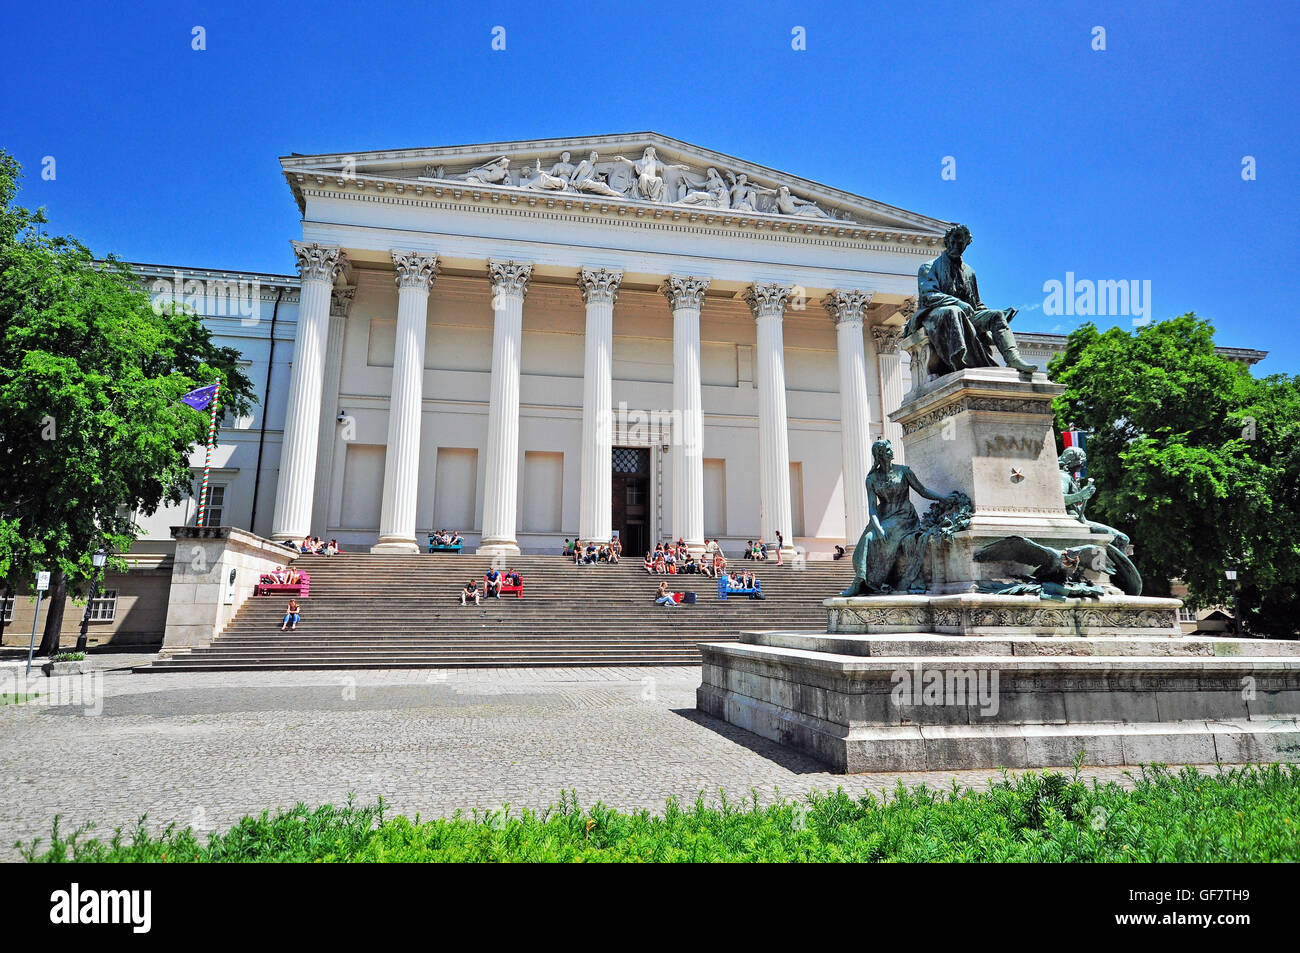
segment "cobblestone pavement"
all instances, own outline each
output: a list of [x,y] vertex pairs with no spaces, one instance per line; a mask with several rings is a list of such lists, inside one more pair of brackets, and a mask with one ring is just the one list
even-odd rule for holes
[[[382,795],[395,812],[432,816],[476,809],[547,807],[565,790],[575,790],[581,803],[660,810],[669,796],[691,801],[700,793],[741,797],[756,789],[761,801],[840,786],[854,794],[892,789],[897,782],[983,786],[997,771],[836,776],[816,762],[694,711],[699,668],[652,668],[134,674],[123,668],[142,656],[96,656],[95,663],[103,672],[93,697],[74,704],[49,705],[49,692],[34,682],[38,697],[0,707],[0,859],[15,859],[14,841],[48,836],[56,812],[65,831],[93,819],[102,833],[147,815],[150,828],[170,823],[222,830],[246,814],[296,803],[340,803],[351,793],[365,804]],[[0,693],[14,691],[21,668],[0,661]],[[1089,776],[1125,781],[1124,768],[1089,769]]]

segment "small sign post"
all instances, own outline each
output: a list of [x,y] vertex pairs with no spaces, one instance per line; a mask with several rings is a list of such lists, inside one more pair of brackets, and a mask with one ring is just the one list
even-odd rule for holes
[[49,589],[51,575],[49,571],[37,572],[36,585],[36,604],[34,614],[33,627],[29,645],[29,652],[25,675],[29,678],[34,648],[42,598],[44,593]]

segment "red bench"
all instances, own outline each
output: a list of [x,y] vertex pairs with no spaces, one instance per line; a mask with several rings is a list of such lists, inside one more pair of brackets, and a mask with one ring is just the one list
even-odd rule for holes
[[[505,582],[505,573],[498,573],[501,581],[500,594],[514,593],[518,598],[522,599],[523,587],[522,581],[518,586],[512,586]],[[484,595],[486,598],[488,593],[487,586],[488,580],[486,574],[484,574]]]
[[[302,572],[298,583],[276,583],[260,582],[255,586],[254,595],[257,596],[288,593],[300,598],[308,597],[310,589],[310,578],[308,573]],[[263,580],[270,576],[262,576]]]

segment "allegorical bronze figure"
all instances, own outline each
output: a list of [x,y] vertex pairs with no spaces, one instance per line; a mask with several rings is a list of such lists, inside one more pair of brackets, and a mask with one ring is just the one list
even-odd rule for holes
[[[909,467],[894,462],[891,442],[880,438],[872,446],[873,465],[866,480],[870,517],[853,554],[854,580],[840,595],[851,596],[885,593],[922,593],[928,588],[924,564],[926,548],[932,538],[945,539],[970,522],[970,498],[958,491],[944,496],[927,489]],[[910,499],[913,489],[922,497],[940,504],[937,511],[921,519]]]
[[1062,489],[1067,512],[1089,527],[1091,533],[1112,535],[1114,539],[1107,547],[1107,554],[1113,565],[1112,582],[1128,595],[1141,595],[1143,586],[1140,574],[1126,553],[1130,543],[1129,536],[1114,528],[1086,518],[1085,511],[1088,502],[1097,491],[1097,487],[1091,479],[1081,484],[1074,474],[1080,472],[1086,466],[1087,458],[1085,451],[1078,447],[1067,447],[1058,458]]
[[944,235],[945,252],[920,268],[918,275],[918,309],[908,322],[907,334],[924,327],[941,365],[937,370],[941,374],[965,368],[995,366],[991,348],[997,348],[1008,366],[1024,373],[1033,373],[1038,367],[1022,361],[1009,323],[1016,313],[1015,309],[997,310],[986,308],[980,299],[974,271],[962,261],[962,253],[972,242],[971,234],[965,225],[955,225]]

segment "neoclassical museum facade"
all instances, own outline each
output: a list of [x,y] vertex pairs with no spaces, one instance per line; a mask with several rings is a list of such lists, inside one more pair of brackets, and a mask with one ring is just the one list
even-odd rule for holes
[[[873,439],[901,436],[889,419],[909,383],[896,342],[915,301],[918,267],[940,253],[947,223],[653,133],[281,158],[282,173],[302,214],[302,235],[293,241],[298,275],[256,275],[157,265],[135,266],[156,296],[183,296],[202,312],[220,342],[240,349],[262,398],[252,417],[226,420],[213,462],[215,518],[271,538],[334,537],[350,550],[417,551],[433,529],[459,529],[470,552],[556,552],[564,538],[620,539],[635,554],[661,539],[720,539],[725,549],[780,535],[815,558],[856,540],[868,516],[864,484]],[[167,554],[170,526],[195,520],[193,502],[149,516],[139,553]],[[1044,362],[1064,339],[1021,333],[1026,359]],[[250,306],[234,310],[212,288],[240,288]]]

